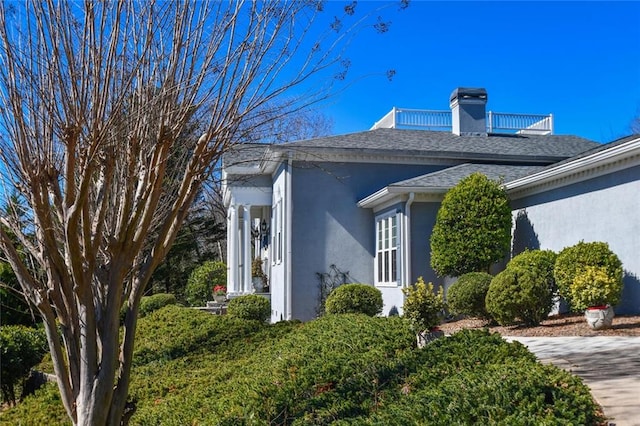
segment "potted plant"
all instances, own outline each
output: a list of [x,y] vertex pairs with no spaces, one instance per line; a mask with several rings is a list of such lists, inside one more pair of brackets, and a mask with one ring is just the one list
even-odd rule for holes
[[223,285],[215,285],[213,288],[213,293],[214,301],[220,303],[222,303],[226,301],[226,287]]
[[436,293],[432,283],[426,284],[421,276],[419,277],[417,283],[402,290],[406,297],[403,307],[404,316],[410,323],[412,328],[416,333],[418,347],[422,347],[429,342],[445,334],[437,327],[441,323],[444,313],[445,306],[443,289],[441,285]]
[[256,293],[261,293],[265,291],[265,286],[266,276],[262,268],[263,263],[261,258],[258,257],[253,260],[252,265],[252,282],[254,289]]
[[584,271],[576,276],[570,286],[570,295],[572,307],[577,310],[584,310],[586,320],[589,326],[594,329],[601,329],[611,327],[614,316],[614,312],[612,306],[616,304],[620,301],[622,290],[622,279],[616,277],[610,276],[605,268],[594,266],[586,266]]
[[613,306],[620,301],[623,285],[622,279],[623,273],[621,261],[609,248],[608,244],[603,242],[594,242],[586,243],[581,241],[576,245],[563,249],[557,257],[554,269],[554,275],[560,294],[568,301],[572,311],[584,311],[586,320],[591,328],[598,329],[610,327],[614,316]]

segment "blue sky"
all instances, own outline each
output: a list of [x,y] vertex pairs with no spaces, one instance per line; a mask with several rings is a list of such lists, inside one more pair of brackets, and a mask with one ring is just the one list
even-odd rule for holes
[[[574,134],[602,142],[607,142],[630,133],[630,124],[634,117],[640,116],[640,2],[458,2],[414,1],[405,11],[398,11],[395,6],[383,12],[383,17],[392,21],[390,32],[380,35],[371,30],[360,32],[346,53],[353,64],[348,76],[351,83],[348,89],[332,98],[322,111],[334,121],[334,134],[340,134],[367,130],[393,107],[447,110],[450,92],[457,87],[485,87],[489,97],[487,109],[496,112],[554,114],[556,134]],[[382,3],[359,1],[360,13]],[[344,2],[330,2],[327,6],[328,17],[341,6]],[[396,69],[396,74],[391,82],[383,75],[386,69]]]

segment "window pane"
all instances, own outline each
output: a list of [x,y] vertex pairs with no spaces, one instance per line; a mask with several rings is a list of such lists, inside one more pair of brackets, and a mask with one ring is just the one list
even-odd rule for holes
[[396,216],[391,217],[391,232],[392,236],[391,247],[397,247],[397,233]]
[[384,229],[384,248],[387,249],[389,248],[389,229],[387,221],[386,220],[382,222],[385,224]]
[[378,253],[377,258],[378,256],[378,279],[377,277],[378,282],[382,282],[383,274],[383,260],[382,253]]
[[386,251],[384,253],[384,282],[389,282],[389,267],[388,269],[389,261],[389,253],[390,252]]
[[391,251],[391,264],[392,262],[391,269],[391,281],[396,281],[397,279],[397,252],[395,249]]

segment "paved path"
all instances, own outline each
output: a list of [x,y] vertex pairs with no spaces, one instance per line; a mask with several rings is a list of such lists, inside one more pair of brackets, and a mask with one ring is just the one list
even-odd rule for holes
[[597,336],[593,337],[505,337],[506,340],[516,340],[522,343],[544,363],[551,363],[581,377],[590,388],[594,397],[602,407],[610,425],[621,426],[640,426],[640,337],[622,337]]

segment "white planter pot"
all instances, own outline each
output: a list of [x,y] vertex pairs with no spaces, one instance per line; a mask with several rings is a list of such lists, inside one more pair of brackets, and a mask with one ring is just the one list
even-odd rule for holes
[[597,330],[609,328],[611,327],[614,316],[614,312],[611,306],[608,305],[604,308],[595,308],[597,307],[588,308],[585,312],[585,318],[590,328]]
[[256,277],[252,277],[252,281],[253,287],[256,293],[263,293],[265,287],[264,282],[264,278],[262,277],[254,276]]
[[426,330],[422,332],[417,332],[417,345],[419,349],[423,347],[432,341],[444,336],[444,331],[437,329],[435,330]]

